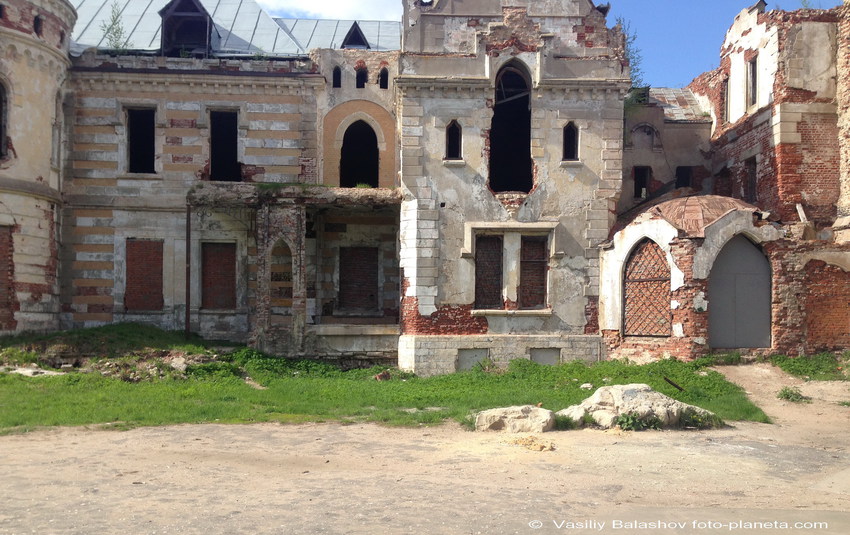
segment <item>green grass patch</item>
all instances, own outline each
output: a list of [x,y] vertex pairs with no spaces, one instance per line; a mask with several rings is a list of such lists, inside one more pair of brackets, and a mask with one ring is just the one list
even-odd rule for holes
[[847,407],[850,407],[850,401],[843,401],[845,402],[840,402],[839,405]]
[[[286,360],[249,349],[240,349],[219,361],[189,366],[185,375],[133,383],[97,374],[75,373],[61,376],[32,378],[0,374],[0,430],[15,432],[47,426],[84,425],[106,425],[117,428],[184,423],[229,422],[375,421],[390,425],[436,424],[448,419],[468,423],[470,414],[480,410],[509,405],[538,404],[556,411],[580,402],[592,393],[579,387],[586,382],[598,387],[610,384],[645,383],[672,398],[710,410],[725,420],[769,421],[766,415],[748,400],[742,389],[698,364],[667,360],[640,366],[612,360],[594,364],[571,362],[556,366],[542,366],[526,360],[514,360],[507,369],[495,372],[482,368],[462,373],[424,378],[391,369],[389,381],[375,381],[374,376],[385,368],[345,371],[319,362]],[[246,374],[266,389],[252,388],[242,379]],[[665,377],[684,388],[682,393],[668,383]],[[571,425],[562,421],[561,428]]]
[[770,358],[771,362],[789,374],[809,380],[845,381],[850,379],[847,370],[850,363],[850,352],[846,352],[842,355],[824,353],[808,356],[792,357],[777,355]]
[[781,389],[777,394],[777,398],[788,401],[796,403],[808,403],[812,401],[809,397],[803,395],[799,388],[786,386]]

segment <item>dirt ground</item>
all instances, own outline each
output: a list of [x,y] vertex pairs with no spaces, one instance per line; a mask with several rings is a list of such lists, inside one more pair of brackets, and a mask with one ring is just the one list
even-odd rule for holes
[[[731,380],[743,386],[773,420],[774,424],[734,423],[726,429],[707,431],[626,432],[590,430],[555,432],[535,436],[469,432],[452,423],[433,428],[386,428],[371,424],[251,425],[190,425],[122,431],[71,428],[0,437],[0,533],[77,534],[427,534],[653,533],[850,533],[850,408],[838,403],[850,400],[850,383],[804,383],[767,364],[720,368]],[[795,404],[778,400],[775,393],[784,385],[798,385],[813,403]],[[515,442],[542,446],[545,451],[534,451]]]

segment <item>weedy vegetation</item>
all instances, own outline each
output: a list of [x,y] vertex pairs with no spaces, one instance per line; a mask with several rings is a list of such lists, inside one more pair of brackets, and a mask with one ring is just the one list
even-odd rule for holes
[[812,401],[809,397],[803,395],[799,388],[795,387],[790,387],[786,386],[781,389],[777,394],[777,398],[791,402],[798,403],[808,403]]
[[810,380],[845,381],[850,380],[847,369],[850,364],[850,351],[842,354],[824,353],[808,356],[791,357],[780,355],[771,357],[770,361],[788,373],[795,376]]

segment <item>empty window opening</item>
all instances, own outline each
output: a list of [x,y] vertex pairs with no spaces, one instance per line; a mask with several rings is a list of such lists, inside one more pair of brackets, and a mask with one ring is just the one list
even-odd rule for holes
[[156,109],[127,109],[127,141],[128,163],[128,173],[155,173],[155,123]]
[[338,66],[334,67],[332,75],[332,88],[340,88],[342,84],[341,79],[342,81],[342,73],[341,68]]
[[446,131],[446,154],[445,158],[449,160],[458,160],[462,159],[462,127],[454,120],[448,124]]
[[15,306],[14,273],[13,254],[13,235],[11,226],[0,226],[0,330],[11,330],[15,328],[14,312]]
[[745,160],[745,172],[744,195],[744,200],[751,203],[757,201],[757,178],[758,170],[757,161],[755,157]]
[[163,292],[163,241],[128,239],[126,243],[126,271],[124,305],[125,311],[151,311],[162,310],[164,305]]
[[652,172],[651,167],[645,166],[636,166],[633,171],[634,177],[634,199],[644,199],[648,197],[650,180],[651,180]]
[[365,88],[368,80],[368,69],[364,67],[356,69],[356,88]]
[[563,160],[568,161],[573,161],[578,160],[578,151],[579,133],[578,129],[574,123],[571,122],[565,126],[563,130]]
[[0,20],[6,19],[5,18],[5,7],[4,5],[0,5]]
[[173,0],[158,12],[162,19],[162,29],[161,46],[163,55],[171,57],[206,57],[209,51],[213,25],[212,20],[205,8],[197,0]]
[[758,76],[758,62],[757,57],[748,62],[747,71],[748,75],[747,90],[747,106],[753,106],[757,104]]
[[623,331],[626,336],[670,336],[672,325],[670,278],[670,270],[664,252],[656,243],[650,240],[643,240],[633,250],[627,262],[624,275],[623,308]]
[[530,85],[527,73],[514,66],[509,65],[503,68],[496,78],[496,95],[490,133],[490,149],[489,158],[490,188],[495,192],[530,192],[533,186],[531,151],[531,130]]
[[241,166],[238,160],[238,112],[210,111],[210,180],[217,181],[241,181]]
[[8,93],[4,84],[0,83],[0,159],[7,158],[8,119],[9,111]]
[[693,175],[693,167],[687,166],[679,166],[676,170],[676,179],[675,188],[681,188],[692,187]]
[[201,278],[202,290],[202,308],[209,310],[230,310],[236,308],[236,243],[202,243],[202,274]]
[[43,30],[43,18],[39,15],[34,17],[33,26],[34,33],[38,36],[42,36]]
[[340,247],[339,252],[339,282],[338,307],[341,311],[358,312],[374,312],[379,309],[379,247]]
[[548,265],[547,242],[547,237],[524,237],[521,240],[520,267],[519,308],[524,309],[540,309],[546,307]]
[[723,91],[722,100],[723,98],[722,120],[727,123],[730,122],[731,117],[730,106],[729,82],[728,78],[722,82],[722,93]]
[[475,263],[475,309],[501,309],[505,307],[502,296],[502,274],[503,242],[501,236],[476,236]]
[[348,127],[344,136],[340,164],[340,186],[346,188],[359,187],[379,187],[379,152],[377,142],[377,137],[373,129],[364,121],[360,120]]
[[378,81],[380,89],[388,89],[389,83],[389,73],[386,68],[382,68],[379,74],[379,79]]

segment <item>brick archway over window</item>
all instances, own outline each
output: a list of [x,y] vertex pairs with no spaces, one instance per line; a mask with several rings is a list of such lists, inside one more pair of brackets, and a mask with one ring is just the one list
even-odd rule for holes
[[344,103],[332,109],[323,119],[322,149],[324,158],[322,183],[329,186],[340,187],[340,168],[342,148],[345,134],[349,127],[358,121],[363,121],[371,127],[377,138],[379,164],[378,187],[387,188],[395,187],[397,180],[397,159],[395,122],[389,111],[374,103],[362,100],[357,100]]
[[670,336],[672,320],[671,308],[670,269],[662,249],[653,241],[646,239],[638,244],[632,252],[626,264],[624,275],[624,289],[623,332],[625,336]]

